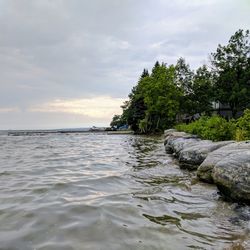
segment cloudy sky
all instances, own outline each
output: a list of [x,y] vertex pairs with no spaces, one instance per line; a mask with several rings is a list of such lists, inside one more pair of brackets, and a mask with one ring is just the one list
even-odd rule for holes
[[137,80],[143,68],[151,68],[156,60],[174,64],[179,57],[185,57],[193,69],[208,61],[208,54],[215,50],[219,43],[225,44],[233,33],[240,28],[250,29],[250,0],[114,0],[0,0],[0,129],[15,129],[85,127],[95,125],[108,125],[113,115],[120,112],[120,106]]

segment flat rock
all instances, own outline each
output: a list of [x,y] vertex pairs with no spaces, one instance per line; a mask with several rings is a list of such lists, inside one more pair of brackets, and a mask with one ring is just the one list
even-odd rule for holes
[[177,157],[178,155],[179,157],[180,152],[185,149],[196,145],[200,143],[201,141],[200,139],[194,138],[178,138],[169,142],[171,143],[169,144],[173,149],[173,150]]
[[231,141],[230,141],[213,142],[209,140],[202,140],[193,144],[187,145],[183,147],[179,154],[179,160],[182,167],[187,168],[191,170],[197,169],[200,164],[204,161],[209,153],[233,142]]
[[175,132],[177,132],[177,130],[175,129],[169,129],[164,131],[164,136],[166,137],[170,135]]
[[179,152],[187,145],[192,145],[197,142],[201,140],[196,137],[198,136],[188,134],[184,132],[172,131],[167,132],[169,133],[165,133],[166,135],[165,142],[164,140],[165,149],[167,153],[175,153],[178,157]]

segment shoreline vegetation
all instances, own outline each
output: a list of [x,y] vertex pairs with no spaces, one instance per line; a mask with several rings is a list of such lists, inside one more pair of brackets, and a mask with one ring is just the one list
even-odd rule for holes
[[218,141],[233,140],[239,141],[250,140],[250,109],[246,109],[241,117],[237,119],[232,119],[228,121],[224,118],[219,116],[211,116],[213,117],[203,116],[197,120],[188,124],[179,124],[174,127],[179,131],[183,131],[192,134],[198,135],[202,139],[206,139],[214,141]]
[[[214,140],[225,140],[229,139],[244,140],[249,139],[250,130],[249,123],[250,116],[248,108],[250,108],[250,51],[249,30],[244,31],[240,29],[230,38],[228,44],[224,46],[218,45],[216,52],[210,54],[210,59],[207,65],[204,64],[194,71],[190,67],[184,58],[180,58],[175,65],[169,65],[163,62],[161,64],[157,61],[151,71],[144,69],[137,83],[132,89],[128,99],[121,107],[123,111],[121,115],[115,115],[110,123],[111,127],[119,128],[125,125],[136,133],[145,134],[161,133],[166,129],[176,126],[179,129],[194,133],[195,129],[202,138],[208,138]],[[200,121],[193,124],[183,125],[183,123],[189,123],[201,117]],[[205,125],[207,130],[200,133],[199,127]],[[227,108],[225,112],[220,112],[223,106]],[[240,118],[244,112],[244,118]]]

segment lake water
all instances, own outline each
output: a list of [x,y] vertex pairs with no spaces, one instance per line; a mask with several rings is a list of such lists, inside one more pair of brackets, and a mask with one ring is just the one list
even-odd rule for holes
[[243,249],[250,246],[249,229],[250,208],[246,206],[242,206],[224,201],[219,194],[215,186],[199,182],[195,178],[195,173],[190,172],[180,169],[175,159],[165,153],[162,138],[128,135],[86,134],[53,134],[42,136],[14,136],[0,135],[0,249],[40,249],[58,250],[83,249],[99,250],[126,249]]

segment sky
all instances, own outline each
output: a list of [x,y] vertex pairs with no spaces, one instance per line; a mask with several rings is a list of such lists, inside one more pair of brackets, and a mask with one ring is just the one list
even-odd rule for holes
[[250,0],[114,0],[0,0],[0,129],[31,129],[74,128],[94,126],[108,126],[114,114],[121,113],[120,105],[125,101],[131,89],[137,82],[139,76],[144,68],[151,69],[156,61],[174,64],[179,57],[184,57],[193,69],[209,61],[209,54],[217,49],[218,44],[226,44],[231,36],[239,29],[250,29]]

